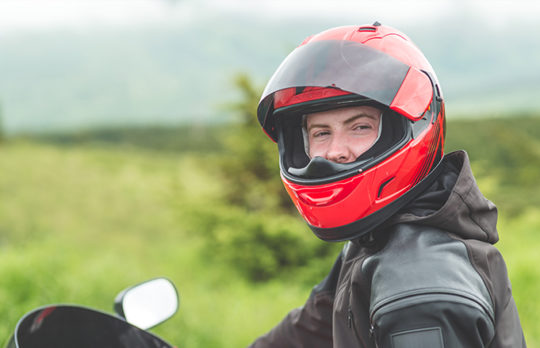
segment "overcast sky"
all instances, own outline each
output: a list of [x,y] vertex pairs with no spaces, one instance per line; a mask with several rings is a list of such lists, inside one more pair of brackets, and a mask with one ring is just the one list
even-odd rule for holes
[[[0,0],[0,69],[3,77],[0,81],[0,111],[4,129],[11,131],[35,126],[40,129],[48,125],[65,125],[108,119],[115,119],[121,114],[131,121],[138,114],[141,120],[164,118],[177,118],[180,111],[201,114],[215,112],[212,108],[218,102],[210,97],[221,96],[221,90],[210,93],[203,80],[182,91],[182,84],[193,71],[183,71],[179,66],[165,64],[173,58],[182,58],[174,43],[164,44],[173,38],[169,33],[183,34],[204,26],[206,35],[224,29],[224,35],[211,38],[197,53],[205,58],[201,62],[214,62],[213,86],[224,85],[229,72],[239,68],[265,81],[287,52],[308,35],[334,26],[380,22],[406,32],[426,53],[444,84],[449,110],[455,114],[482,105],[482,111],[521,108],[540,110],[540,100],[536,97],[540,90],[540,1],[536,0],[275,0]],[[227,40],[235,47],[242,47],[236,40],[246,40],[245,47],[254,44],[250,35],[235,35],[235,30],[241,30],[243,34],[255,32],[267,39],[284,41],[273,45],[273,54],[251,53],[249,62],[223,49],[220,39]],[[204,91],[209,93],[191,109],[178,98],[179,94],[192,102],[191,93],[200,97]],[[115,51],[113,57],[106,54],[111,48],[104,49],[110,42]],[[215,56],[224,55],[222,60],[212,61],[208,51]],[[112,80],[117,82],[102,86],[102,81]],[[156,46],[147,42],[149,37],[156,41]],[[160,85],[160,90],[156,92],[152,85]],[[197,67],[202,73],[211,69]],[[269,69],[265,72],[259,70],[263,65]],[[196,60],[188,66],[198,66]],[[147,47],[151,55],[140,47]]]
[[338,17],[343,20],[349,20],[351,25],[358,18],[377,18],[382,21],[399,25],[420,21],[432,21],[448,13],[465,12],[473,12],[485,18],[492,26],[503,26],[516,20],[537,21],[540,14],[540,2],[535,0],[439,0],[384,1],[378,0],[360,1],[336,0],[175,0],[0,0],[0,30],[5,34],[13,31],[30,30],[63,27],[82,27],[95,24],[128,26],[167,21],[184,21],[195,20],[199,15],[237,13],[253,16],[273,17],[277,19],[295,17]]

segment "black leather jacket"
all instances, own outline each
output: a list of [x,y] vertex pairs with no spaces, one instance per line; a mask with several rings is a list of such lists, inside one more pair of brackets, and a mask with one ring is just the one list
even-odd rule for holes
[[504,260],[493,244],[499,240],[496,228],[497,208],[481,194],[472,174],[466,152],[460,151],[445,156],[443,172],[429,190],[423,193],[404,209],[379,227],[370,240],[348,242],[336,261],[329,275],[315,287],[305,305],[290,312],[279,325],[253,343],[250,348],[280,347],[339,348],[366,347],[389,348],[494,347],[518,348],[526,347]]

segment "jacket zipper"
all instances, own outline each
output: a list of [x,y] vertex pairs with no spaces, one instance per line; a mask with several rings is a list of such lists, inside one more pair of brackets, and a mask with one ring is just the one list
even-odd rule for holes
[[379,348],[378,343],[376,333],[376,327],[372,319],[370,319],[370,324],[369,335],[370,341],[371,339],[375,346],[375,348]]
[[348,326],[353,332],[358,342],[360,342],[361,341],[357,331],[354,325],[354,316],[351,305],[348,308],[348,313],[347,318]]

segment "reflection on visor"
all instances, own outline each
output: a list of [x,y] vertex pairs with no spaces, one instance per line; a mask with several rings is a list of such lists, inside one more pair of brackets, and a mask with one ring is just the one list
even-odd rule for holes
[[386,54],[362,44],[351,41],[326,40],[313,42],[296,48],[282,63],[267,85],[262,95],[262,99],[279,90],[292,87],[314,86],[325,87],[334,87],[367,97],[388,106],[392,102],[408,71],[409,66]]
[[275,140],[274,125],[275,120],[269,117],[273,111],[274,93],[288,88],[302,88],[307,86],[318,87],[334,87],[370,99],[399,112],[412,120],[418,120],[430,104],[432,96],[432,84],[428,75],[414,68],[387,54],[365,45],[357,42],[340,40],[325,40],[312,42],[297,48],[285,59],[269,81],[262,95],[257,112],[259,121],[269,135]]

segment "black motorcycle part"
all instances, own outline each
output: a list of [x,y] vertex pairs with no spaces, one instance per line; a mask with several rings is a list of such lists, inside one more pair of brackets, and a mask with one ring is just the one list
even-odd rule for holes
[[50,306],[37,309],[27,314],[19,321],[15,333],[7,347],[8,348],[69,348],[73,347],[84,348],[174,348],[159,338],[126,322],[122,319],[105,313],[82,307],[63,305],[59,306]]

